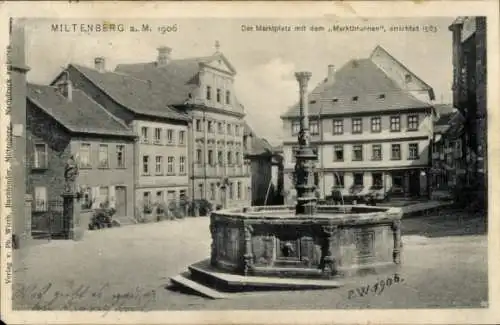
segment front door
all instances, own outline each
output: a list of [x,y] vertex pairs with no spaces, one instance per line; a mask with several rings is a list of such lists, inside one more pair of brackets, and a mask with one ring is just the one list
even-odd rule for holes
[[116,215],[119,216],[127,216],[127,206],[126,191],[126,187],[122,186],[118,186],[115,188],[116,202]]

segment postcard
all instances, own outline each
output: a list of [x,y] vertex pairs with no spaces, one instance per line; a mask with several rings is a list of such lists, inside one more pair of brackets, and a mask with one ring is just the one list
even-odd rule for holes
[[122,324],[331,323],[438,324],[498,323],[499,218],[495,203],[498,157],[498,3],[493,1],[361,2],[147,2],[18,2],[1,6],[1,147],[2,319],[7,323]]

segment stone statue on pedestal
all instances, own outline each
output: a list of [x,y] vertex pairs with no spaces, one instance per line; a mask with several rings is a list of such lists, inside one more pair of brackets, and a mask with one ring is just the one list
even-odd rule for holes
[[67,162],[66,162],[64,174],[65,180],[65,192],[68,193],[75,193],[77,192],[76,187],[76,180],[79,174],[79,169],[73,155],[71,155]]

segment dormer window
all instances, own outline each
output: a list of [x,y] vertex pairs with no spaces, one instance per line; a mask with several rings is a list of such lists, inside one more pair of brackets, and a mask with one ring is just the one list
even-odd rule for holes
[[380,99],[385,99],[385,94],[381,94],[377,97]]
[[410,83],[412,80],[412,76],[409,74],[405,74],[405,81],[406,83]]
[[353,98],[352,96],[352,101],[358,101],[359,96],[358,98],[358,96],[354,96]]
[[308,102],[311,104],[315,104],[316,102],[316,100],[312,100]]
[[338,102],[338,98],[334,98],[333,97],[332,102],[336,103],[334,102]]

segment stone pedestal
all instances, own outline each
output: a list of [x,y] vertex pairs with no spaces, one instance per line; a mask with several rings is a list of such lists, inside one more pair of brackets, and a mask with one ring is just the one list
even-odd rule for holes
[[81,223],[81,206],[77,194],[69,192],[62,195],[63,199],[63,235],[65,239],[80,240],[83,238],[84,232],[84,227]]

